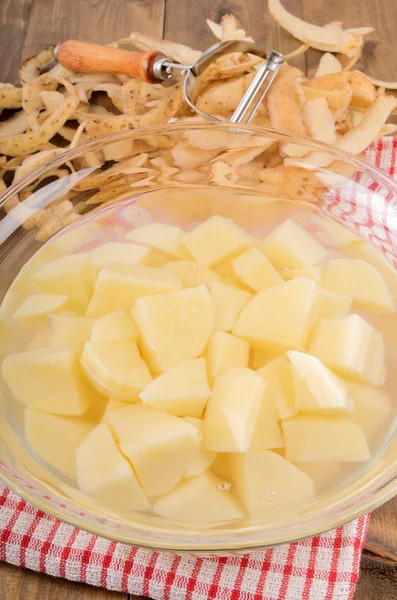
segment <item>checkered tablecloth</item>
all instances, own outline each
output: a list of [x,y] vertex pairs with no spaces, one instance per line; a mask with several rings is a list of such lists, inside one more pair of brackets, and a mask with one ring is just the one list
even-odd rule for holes
[[[222,558],[198,558],[177,556],[124,545],[98,537],[61,522],[34,508],[8,489],[0,485],[0,560],[59,577],[160,600],[352,600],[359,573],[359,564],[369,518],[365,516],[342,527],[314,538],[242,556],[230,556]],[[374,143],[367,153],[367,160],[393,176],[396,168],[397,137]]]

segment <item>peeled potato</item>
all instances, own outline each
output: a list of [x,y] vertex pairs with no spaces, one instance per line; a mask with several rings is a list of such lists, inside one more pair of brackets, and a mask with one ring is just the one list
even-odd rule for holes
[[267,384],[267,389],[273,403],[278,420],[286,419],[297,414],[297,409],[295,405],[295,400],[292,380],[291,365],[289,360],[283,356],[268,363],[257,371],[265,380]]
[[161,372],[183,361],[195,358],[201,355],[207,343],[213,328],[214,318],[213,304],[206,286],[202,285],[195,288],[189,288],[176,292],[137,299],[132,314],[144,342],[144,354],[153,371]]
[[350,416],[351,420],[359,425],[369,440],[392,415],[392,406],[391,401],[388,395],[381,391],[369,386],[351,383],[347,383],[347,388],[354,402],[354,409]]
[[97,392],[91,387],[82,374],[76,353],[71,349],[59,350],[48,348],[44,348],[15,354],[8,355],[2,363],[2,375],[15,397],[27,407],[42,412],[62,415],[77,416],[83,414],[98,397]]
[[216,215],[204,222],[195,229],[185,234],[182,238],[182,242],[192,256],[198,261],[204,265],[209,267],[223,260],[244,250],[253,244],[252,238],[229,219]]
[[209,471],[200,475],[184,479],[173,489],[167,494],[156,499],[153,505],[154,512],[161,516],[173,521],[208,523],[222,522],[242,518],[243,514],[230,490],[222,488],[223,482]]
[[165,270],[170,272],[177,276],[182,281],[183,287],[194,287],[203,284],[208,284],[214,281],[219,281],[221,277],[213,271],[194,261],[181,261],[168,262],[164,267]]
[[159,496],[168,492],[182,479],[186,472],[197,448],[197,429],[185,420],[151,408],[146,408],[136,405],[132,405],[109,413],[108,418],[109,425],[124,456],[130,461],[146,495],[150,498]]
[[136,343],[130,339],[111,342],[86,342],[81,358],[81,362],[85,375],[96,389],[105,395],[128,402],[138,402],[140,393],[152,378],[148,368],[141,357]]
[[117,446],[106,424],[101,423],[83,440],[76,452],[76,471],[78,487],[84,493],[98,501],[117,509],[132,511],[146,511],[150,509],[150,505],[144,494],[133,470],[130,464],[123,456]]
[[381,312],[392,313],[395,309],[393,299],[389,290],[383,278],[374,266],[361,259],[333,259],[327,264],[324,282],[324,287],[329,290],[352,298],[353,308],[359,308]]
[[44,294],[63,294],[68,296],[70,308],[84,314],[93,291],[93,277],[91,265],[87,254],[71,254],[63,257],[39,267],[32,275],[33,282],[38,292]]
[[32,294],[27,297],[19,306],[17,310],[13,313],[13,318],[24,324],[37,325],[45,321],[48,314],[60,311],[67,305],[68,299],[68,295],[52,294]]
[[247,286],[258,292],[283,282],[282,278],[264,254],[258,248],[250,248],[232,260],[232,264],[235,275]]
[[24,431],[26,440],[33,450],[51,466],[59,471],[62,475],[74,480],[76,475],[75,470],[75,453],[80,444],[92,430],[96,424],[84,416],[80,417],[70,417],[51,414],[46,414],[29,409],[24,410]]
[[306,462],[294,463],[296,467],[297,467],[311,478],[315,486],[316,492],[318,494],[331,485],[336,483],[341,474],[342,469],[340,464],[337,462],[325,461],[323,462],[314,462],[310,463]]
[[291,279],[299,277],[306,277],[315,281],[320,285],[322,285],[324,273],[324,265],[315,265],[317,266],[302,268],[298,268],[294,269],[286,268],[281,269],[279,272],[284,281],[288,281]]
[[187,260],[191,257],[180,241],[185,233],[180,229],[176,227],[161,223],[152,223],[147,225],[134,229],[125,235],[125,239],[159,250],[174,257]]
[[140,394],[143,403],[159,410],[163,410],[176,416],[201,417],[205,408],[208,399],[211,393],[208,383],[206,367],[204,358],[199,358],[184,362],[172,367],[147,384]]
[[353,406],[348,390],[342,381],[318,359],[310,355],[295,351],[288,351],[287,356],[291,364],[293,386],[296,408],[301,412],[307,412],[318,411],[324,413],[331,411],[352,412]]
[[78,353],[81,353],[86,342],[90,339],[95,320],[87,317],[83,317],[65,314],[50,314],[48,317],[48,345],[53,348],[60,349],[70,348],[74,350]]
[[129,404],[121,400],[117,400],[112,398],[110,398],[107,402],[103,413],[100,421],[108,425],[108,417],[110,413],[120,408],[124,408]]
[[243,454],[231,454],[228,458],[228,466],[233,489],[250,517],[261,516],[288,508],[292,508],[315,497],[315,488],[312,480],[308,475],[276,453],[265,450],[258,452],[250,452]]
[[100,245],[89,252],[89,256],[95,275],[103,268],[111,264],[126,264],[135,265],[142,264],[149,255],[150,253],[150,249],[136,244],[117,242],[110,242]]
[[251,300],[251,294],[247,291],[220,281],[216,281],[209,284],[209,288],[214,308],[214,329],[220,331],[231,331],[236,323],[237,319],[245,305]]
[[119,341],[127,339],[136,341],[139,336],[139,332],[131,317],[125,309],[121,309],[107,314],[95,320],[91,334],[91,341],[96,342],[102,342]]
[[351,309],[352,303],[352,299],[348,296],[333,292],[322,288],[320,296],[318,319],[337,319],[342,318],[348,315]]
[[206,471],[214,461],[217,453],[205,449],[203,445],[203,437],[205,424],[203,419],[192,417],[186,417],[186,420],[195,427],[197,432],[195,448],[188,467],[185,477],[190,477],[198,475]]
[[257,294],[242,311],[233,329],[233,334],[244,338],[265,349],[289,348],[304,349],[311,328],[317,316],[319,288],[314,281],[303,278],[298,278],[263,291]]
[[287,460],[294,462],[312,462],[325,461],[348,462],[362,462],[370,460],[371,456],[366,437],[363,431],[356,423],[344,418],[326,418],[319,416],[299,416],[283,421],[282,425],[285,441],[285,455]]
[[326,249],[312,236],[298,225],[291,218],[276,228],[264,241],[261,248],[264,253],[273,265],[278,269],[285,267],[292,269],[296,269],[313,266],[319,263],[326,257],[327,253]]
[[206,351],[206,358],[210,379],[211,381],[229,367],[235,366],[244,367],[248,367],[249,355],[249,343],[229,333],[222,331],[214,331],[211,336]]
[[137,265],[117,264],[104,268],[100,273],[95,285],[95,289],[87,309],[87,315],[91,317],[100,317],[121,308],[131,309],[137,298],[179,290],[182,286],[181,281],[174,275],[163,270]]

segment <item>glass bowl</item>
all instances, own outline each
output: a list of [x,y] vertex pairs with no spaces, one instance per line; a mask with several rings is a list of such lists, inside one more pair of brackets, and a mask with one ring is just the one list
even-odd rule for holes
[[[127,221],[132,227],[159,220],[185,229],[215,214],[227,216],[249,231],[260,234],[273,212],[276,220],[280,205],[309,207],[312,214],[322,214],[344,225],[351,241],[362,239],[382,251],[393,267],[397,265],[397,186],[392,180],[360,159],[309,139],[259,127],[195,122],[194,118],[183,123],[123,132],[94,140],[56,156],[19,179],[0,198],[0,280],[2,297],[25,263],[46,243],[51,252],[54,240],[60,248],[69,249],[80,223],[95,223],[94,217],[108,226],[110,236]],[[19,430],[18,418],[12,412],[2,396],[0,427],[0,480],[28,501],[51,515],[96,534],[125,543],[170,551],[211,554],[242,553],[311,536],[336,527],[375,508],[397,493],[397,438],[391,425],[371,462],[346,480],[307,504],[269,521],[252,520],[202,527],[191,525],[181,526],[152,515],[128,515],[116,514],[86,497],[48,468],[30,452]],[[284,167],[275,150],[287,144],[305,158],[291,159],[288,168]],[[2,318],[7,314],[6,301],[2,307]]]

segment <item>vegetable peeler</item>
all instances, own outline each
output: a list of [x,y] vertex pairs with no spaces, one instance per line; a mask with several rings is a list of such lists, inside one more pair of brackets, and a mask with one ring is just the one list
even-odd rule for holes
[[263,62],[258,69],[256,74],[229,121],[233,123],[249,123],[272,83],[284,61],[283,55],[272,49],[253,42],[242,40],[233,40],[220,42],[210,47],[191,65],[184,65],[171,61],[163,54],[152,50],[145,52],[126,50],[79,41],[70,40],[58,45],[54,50],[54,56],[63,67],[78,72],[102,72],[122,74],[138,78],[150,83],[161,83],[166,84],[173,80],[175,73],[179,72],[184,78],[183,90],[186,101],[196,113],[215,120],[222,121],[217,117],[207,113],[196,106],[194,100],[198,80],[213,62],[225,55],[233,53],[246,53],[262,58]]

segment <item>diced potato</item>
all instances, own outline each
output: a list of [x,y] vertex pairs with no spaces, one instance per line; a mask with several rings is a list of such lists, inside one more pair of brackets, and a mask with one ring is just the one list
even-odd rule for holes
[[59,349],[65,349],[69,348],[74,350],[78,353],[81,353],[85,344],[90,338],[95,320],[90,318],[64,314],[51,314],[48,318],[48,343],[52,348]]
[[210,291],[214,307],[214,329],[221,331],[231,331],[235,324],[239,315],[251,298],[251,294],[249,292],[222,282],[215,281],[209,284]]
[[111,412],[108,416],[110,427],[123,454],[130,461],[146,495],[150,498],[159,496],[168,493],[182,478],[188,469],[197,448],[197,429],[185,420],[151,408],[147,408],[137,405],[132,405],[125,408]]
[[177,486],[166,495],[156,499],[153,505],[154,512],[161,516],[173,521],[184,522],[215,523],[239,519],[244,516],[241,510],[232,494],[231,490],[222,488],[223,483],[209,471],[200,475],[182,480]]
[[26,347],[26,350],[35,350],[44,348],[50,345],[49,342],[49,335],[48,326],[44,326],[39,330],[29,342]]
[[192,256],[204,265],[209,267],[244,250],[253,244],[252,238],[231,220],[220,216],[216,215],[211,217],[206,221],[193,230],[185,234],[182,238],[182,242]]
[[206,351],[206,359],[211,382],[215,377],[219,375],[229,367],[233,366],[248,367],[249,355],[249,344],[244,340],[223,331],[214,331],[211,336]]
[[153,371],[161,372],[183,361],[195,358],[201,355],[207,343],[213,329],[214,313],[211,297],[206,287],[202,285],[195,288],[189,288],[176,292],[137,299],[132,314],[135,322],[145,343],[146,352],[145,354]]
[[170,255],[160,251],[152,249],[150,249],[150,252],[144,260],[142,264],[149,267],[156,268],[161,268],[170,261]]
[[68,255],[46,264],[37,269],[32,276],[33,282],[38,292],[44,294],[63,294],[68,296],[70,308],[80,313],[84,313],[90,300],[93,290],[93,277],[92,268],[87,253],[82,254]]
[[[229,258],[219,262],[213,267],[214,272],[216,272],[221,278],[225,280],[229,278],[234,278],[236,279],[232,263],[232,260],[229,256]],[[239,280],[239,286],[243,285]]]
[[78,447],[95,426],[95,423],[85,417],[70,417],[51,414],[46,414],[29,409],[25,409],[24,414],[24,431],[26,440],[33,450],[52,467],[58,470],[63,475],[74,480],[76,475],[75,470],[75,454]]
[[258,293],[247,305],[242,311],[233,329],[233,334],[247,339],[252,343],[272,351],[282,348],[288,349],[293,348],[304,350],[309,333],[317,317],[318,307],[319,287],[314,281],[303,278],[298,278]]
[[320,285],[322,285],[324,273],[324,265],[317,265],[312,267],[292,269],[288,268],[280,269],[279,273],[283,280],[288,281],[294,278],[301,277],[306,277],[313,280]]
[[347,383],[348,390],[354,402],[354,410],[350,416],[351,420],[358,424],[364,432],[369,440],[380,428],[392,415],[392,405],[389,396],[383,392],[372,387],[358,384]]
[[352,298],[328,290],[322,289],[320,296],[319,310],[318,319],[337,319],[345,317],[349,315],[352,304]]
[[393,299],[391,294],[384,280],[375,267],[363,260],[359,259],[336,259],[329,261],[326,269],[324,283],[324,287],[329,290],[352,298],[353,304],[353,308],[371,310],[378,312],[390,313],[395,311]]
[[270,399],[265,393],[266,384],[261,376],[246,368],[240,367],[230,367],[215,379],[212,395],[208,401],[205,418],[204,439],[204,448],[218,452],[246,452],[251,449],[259,449],[258,445],[263,447],[277,447],[283,445],[281,436],[274,413],[272,418],[273,407]]
[[245,454],[229,454],[229,465],[232,487],[250,517],[256,517],[261,516],[288,508],[293,508],[302,503],[311,500],[315,495],[314,483],[308,475],[276,453],[266,450],[258,452],[249,452]]
[[352,412],[353,408],[353,404],[348,391],[341,379],[340,379],[318,359],[310,355],[295,351],[288,351],[287,356],[291,364],[292,377],[296,408],[302,412],[320,411],[324,414],[337,411],[346,412]]
[[353,314],[347,317],[340,319],[321,320],[315,325],[308,349],[308,353],[320,359],[323,363],[343,377],[358,381],[376,384],[383,374],[380,366],[383,362],[384,354],[382,350],[378,333],[363,319],[359,315]]
[[360,237],[345,226],[336,222],[329,220],[321,220],[321,226],[320,235],[324,242],[329,244],[333,248],[339,249],[357,241],[360,240]]
[[345,418],[340,418],[299,415],[290,419],[283,421],[282,426],[284,434],[286,459],[293,462],[314,462],[325,461],[348,462],[362,462],[370,460],[371,456],[366,437],[362,429],[355,423]]
[[180,416],[201,417],[205,408],[208,399],[211,393],[207,377],[206,364],[204,358],[199,358],[184,362],[170,368],[148,384],[146,386],[140,394],[143,403],[159,410],[163,410],[175,416]]
[[302,462],[293,464],[308,475],[313,480],[317,494],[337,482],[341,475],[342,470],[341,465],[337,462],[321,462],[305,463]]
[[386,378],[385,355],[385,347],[382,334],[378,331],[374,330],[372,332],[369,350],[367,355],[363,372],[361,375],[360,381],[371,384],[375,386],[384,384]]
[[127,402],[138,402],[140,393],[151,380],[151,375],[147,366],[141,357],[136,343],[130,339],[111,342],[86,342],[81,358],[81,364],[86,376],[95,388],[105,395]]
[[249,367],[255,371],[257,371],[271,362],[284,355],[285,351],[285,348],[273,348],[273,352],[271,348],[265,350],[259,347],[251,347],[250,356]]
[[196,428],[197,433],[195,449],[188,468],[185,477],[190,477],[199,475],[207,470],[211,465],[215,459],[216,453],[212,451],[205,450],[203,446],[204,420],[202,419],[191,417],[186,417],[186,420]]
[[137,244],[117,242],[109,242],[100,245],[89,252],[90,259],[95,275],[102,269],[112,264],[124,264],[135,265],[142,264],[148,257],[150,253],[150,249],[144,246]]
[[278,270],[287,267],[294,269],[309,267],[316,265],[326,258],[327,252],[325,248],[310,234],[295,223],[292,219],[288,219],[276,228],[264,241],[261,248],[264,253],[270,261]]
[[212,282],[220,280],[220,276],[210,269],[195,261],[181,261],[168,262],[164,267],[165,270],[170,272],[177,276],[182,281],[183,287],[195,287],[202,284],[208,284]]
[[97,399],[98,395],[85,379],[81,372],[78,357],[74,351],[69,349],[57,350],[49,348],[8,355],[2,363],[2,373],[5,381],[16,398],[28,408],[47,413],[75,416],[83,414]]
[[117,399],[110,398],[107,402],[103,413],[100,421],[108,425],[108,417],[110,413],[121,408],[125,408],[128,404],[120,400],[115,400]]
[[95,284],[95,289],[87,310],[87,316],[94,317],[100,317],[110,312],[123,308],[128,309],[132,308],[137,298],[175,291],[181,289],[182,283],[176,276],[161,269],[157,269],[141,266],[125,265],[112,265],[103,269],[100,273]]
[[249,248],[232,260],[232,265],[236,276],[247,286],[258,292],[268,288],[279,284],[283,282],[282,278],[264,254],[258,248]]
[[115,442],[107,425],[101,422],[82,442],[76,452],[76,471],[78,487],[85,494],[114,508],[131,511],[146,511],[150,509],[150,505],[143,492],[135,474],[129,463],[122,455]]
[[125,239],[159,250],[177,258],[189,260],[191,257],[181,242],[184,232],[180,229],[176,227],[161,223],[152,223],[147,225],[134,229],[125,235]]
[[68,302],[68,296],[57,294],[31,294],[23,301],[13,315],[13,319],[17,319],[19,322],[30,325],[36,325],[44,323],[49,313],[57,312],[65,308]]
[[289,360],[285,357],[281,357],[270,362],[256,372],[265,378],[267,385],[267,390],[272,400],[278,420],[286,419],[296,414],[297,410],[295,403],[294,393],[292,379],[291,366]]
[[91,341],[96,342],[102,342],[119,341],[127,339],[137,341],[139,336],[139,332],[129,313],[124,309],[120,309],[107,314],[95,320],[91,334]]
[[367,243],[361,240],[345,246],[343,249],[343,255],[352,258],[358,258],[364,260],[376,268],[386,283],[392,295],[395,304],[397,301],[397,277],[395,271],[381,252],[372,247]]

